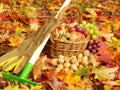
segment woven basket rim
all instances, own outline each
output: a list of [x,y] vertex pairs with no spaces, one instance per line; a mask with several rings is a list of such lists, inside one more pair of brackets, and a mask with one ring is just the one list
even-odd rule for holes
[[88,36],[83,39],[79,41],[74,41],[66,40],[66,41],[53,37],[55,38],[51,38],[53,42],[55,41],[67,44],[67,43],[70,44],[76,44],[76,45],[81,43],[84,42],[89,39],[89,36]]

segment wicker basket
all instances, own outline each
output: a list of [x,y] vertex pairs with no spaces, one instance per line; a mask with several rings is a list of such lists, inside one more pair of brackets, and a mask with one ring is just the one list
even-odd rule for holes
[[[64,41],[56,37],[56,34],[54,29],[51,34],[51,36],[49,40],[46,45],[45,49],[47,53],[48,57],[53,58],[53,57],[57,57],[59,55],[65,55],[69,56],[74,55],[78,55],[78,54],[83,52],[87,46],[88,40],[89,40],[89,36],[84,39],[79,41],[80,42],[75,41],[75,42],[67,40],[68,41]],[[76,11],[76,18],[77,16],[76,21],[79,23],[81,23],[82,19],[82,15],[79,7],[74,4],[72,4],[65,8],[64,9],[60,14],[58,18],[58,19],[63,21],[65,19],[61,19],[67,16],[66,15],[69,14],[69,13],[66,12],[70,12],[69,11],[69,10],[73,10],[71,11],[75,14]],[[65,13],[68,13],[67,14],[66,14]]]

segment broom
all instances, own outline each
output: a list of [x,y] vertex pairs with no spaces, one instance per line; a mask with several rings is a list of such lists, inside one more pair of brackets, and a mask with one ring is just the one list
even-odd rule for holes
[[[42,28],[36,32],[36,33],[26,40],[22,42],[22,44],[15,49],[11,51],[0,57],[0,66],[3,71],[7,71],[6,72],[2,72],[2,75],[4,79],[6,79],[16,81],[19,83],[25,83],[29,85],[40,85],[40,83],[38,83],[31,81],[27,80],[27,78],[29,75],[35,63],[43,49],[48,40],[49,39],[51,30],[52,30],[57,26],[59,22],[55,19],[53,18],[49,18]],[[59,10],[55,18],[57,18],[57,17],[64,7],[68,5],[71,1],[72,0],[66,0],[62,6]],[[16,74],[21,72],[22,71],[21,75],[19,76],[21,77],[18,77],[7,72],[12,68],[14,68],[14,73],[16,73]],[[29,59],[29,63],[28,61]],[[22,70],[23,68],[23,72]]]

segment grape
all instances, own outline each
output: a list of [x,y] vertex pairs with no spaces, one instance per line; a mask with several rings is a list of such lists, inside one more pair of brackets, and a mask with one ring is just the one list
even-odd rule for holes
[[96,49],[91,49],[91,53],[95,54],[97,51]]
[[81,32],[83,31],[82,27],[78,26],[80,25],[75,25],[76,31]]
[[74,27],[70,27],[69,29],[69,33],[70,32],[76,31],[76,28]]
[[88,50],[92,50],[92,46],[90,45],[88,45],[87,48]]
[[94,44],[97,44],[101,42],[99,41],[101,40],[97,39],[95,41],[94,39]]
[[82,25],[86,25],[88,23],[86,21],[82,21]]
[[88,42],[89,45],[93,45],[94,42],[91,38]]
[[84,33],[85,37],[88,35],[88,31],[87,30],[83,30],[83,35]]
[[94,44],[91,46],[95,49],[98,47],[96,46],[98,45]]
[[102,45],[99,43],[98,42],[97,47],[100,47]]
[[96,30],[93,32],[97,35],[99,35],[100,34],[99,30]]
[[91,29],[87,32],[92,35],[93,33],[94,35],[94,31],[95,30]]
[[98,36],[94,34],[93,36],[92,34],[92,39],[95,40],[99,37]]
[[[99,34],[100,34],[100,32],[98,28],[95,24],[95,22],[91,23],[87,23],[86,21],[83,21],[82,24],[79,25],[84,29],[88,31],[88,35],[89,33],[93,40],[96,40],[97,39]],[[86,34],[85,33],[85,35],[86,35]]]
[[90,29],[93,29],[94,27],[93,23],[92,25],[91,23],[89,26]]

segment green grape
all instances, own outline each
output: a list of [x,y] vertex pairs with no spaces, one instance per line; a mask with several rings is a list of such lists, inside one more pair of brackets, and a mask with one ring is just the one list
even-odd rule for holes
[[89,26],[86,25],[84,28],[85,30],[89,30]]
[[86,25],[88,23],[86,21],[82,21],[82,25]]
[[91,22],[91,24],[95,25],[97,23],[95,22]]
[[81,27],[83,28],[83,25],[81,23],[80,26]]
[[94,28],[94,25],[92,24],[90,24],[89,28],[92,29]]
[[98,34],[99,36],[100,32],[99,30],[95,30],[94,32],[97,36]]
[[95,26],[93,27],[94,31],[98,30],[99,29]]
[[96,34],[92,35],[92,39],[95,40],[98,38],[98,35],[94,35]]
[[92,29],[91,29],[87,32],[91,35],[94,34],[94,30]]
[[86,25],[87,27],[91,27],[89,26],[92,24],[88,23]]

